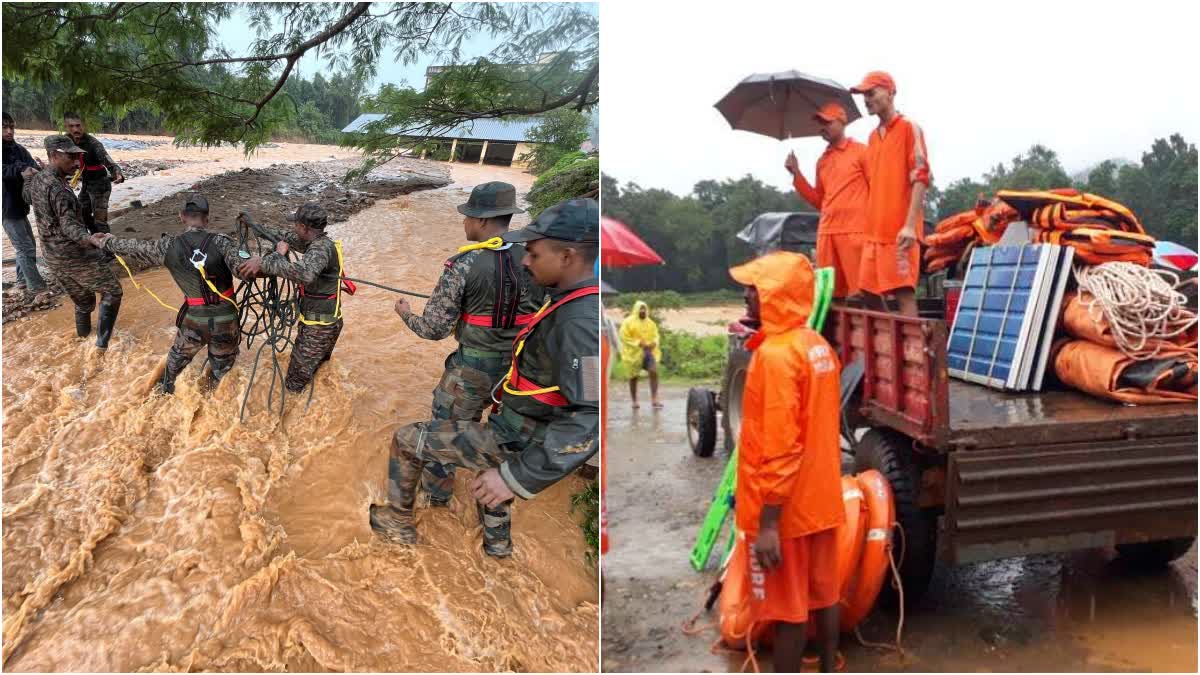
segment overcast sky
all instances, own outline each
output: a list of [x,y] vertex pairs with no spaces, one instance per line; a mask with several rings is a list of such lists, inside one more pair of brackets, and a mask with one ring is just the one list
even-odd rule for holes
[[[436,64],[432,56],[422,56],[413,64],[406,66],[396,62],[394,53],[385,49],[379,65],[377,78],[370,84],[370,90],[374,91],[383,83],[406,84],[420,90],[424,87],[426,67]],[[238,9],[230,20],[223,21],[218,27],[218,38],[234,55],[248,54],[250,44],[258,37],[249,24],[247,13]],[[464,62],[487,55],[500,43],[486,34],[482,33],[464,39],[461,58]],[[311,79],[318,71],[327,76],[331,74],[327,61],[310,52],[297,63],[296,72],[306,79]],[[598,10],[594,3],[582,3],[584,8],[595,14]],[[372,10],[378,13],[384,10]]]
[[[887,70],[897,82],[897,109],[923,126],[935,181],[941,188],[962,177],[974,177],[1040,142],[1056,151],[1069,174],[1114,156],[1138,161],[1154,140],[1179,131],[1192,144],[1200,140],[1200,83],[1195,74],[1199,37],[1191,4],[1146,0],[1117,4],[1050,1],[987,3],[988,14],[980,3],[819,2],[737,3],[606,2],[602,7],[603,171],[621,181],[687,194],[698,180],[736,178],[748,173],[784,189],[791,183],[782,165],[789,148],[794,148],[809,177],[825,144],[819,137],[782,141],[731,129],[713,105],[747,74],[794,69],[853,87],[868,70]],[[865,142],[877,119],[867,116],[849,125],[848,135]]]

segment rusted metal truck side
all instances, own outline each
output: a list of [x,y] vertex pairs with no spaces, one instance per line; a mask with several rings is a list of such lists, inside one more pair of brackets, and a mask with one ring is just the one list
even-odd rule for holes
[[1037,393],[1008,393],[948,378],[946,364],[947,327],[941,318],[914,318],[835,305],[824,332],[845,365],[861,359],[865,371],[859,394],[848,412],[870,429],[853,447],[856,467],[881,469],[893,483],[906,552],[901,568],[908,595],[917,596],[926,588],[936,557],[952,564],[1109,546],[1141,566],[1163,565],[1189,550],[1197,531],[1197,408],[1190,404],[1126,406],[1060,387]]

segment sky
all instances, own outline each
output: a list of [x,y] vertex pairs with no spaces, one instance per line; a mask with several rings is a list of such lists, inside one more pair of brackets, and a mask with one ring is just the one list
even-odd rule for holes
[[[1154,140],[1179,132],[1191,143],[1200,142],[1200,88],[1195,74],[1198,34],[1191,4],[1145,0],[1137,3],[1075,2],[936,3],[932,2],[764,3],[741,0],[735,3],[692,3],[686,11],[671,3],[615,2],[602,4],[601,50],[604,103],[600,124],[605,138],[603,172],[621,181],[687,194],[698,180],[737,178],[749,173],[782,189],[790,189],[790,178],[782,166],[789,149],[794,149],[808,177],[826,144],[819,138],[779,140],[732,129],[712,105],[750,73],[795,70],[854,86],[868,70],[888,70],[897,83],[896,108],[923,127],[935,182],[941,188],[962,177],[974,178],[1039,142],[1056,151],[1069,175],[1112,157],[1138,161]],[[866,116],[846,128],[849,136],[865,142],[877,119]],[[855,96],[860,112],[866,113],[861,97]]]
[[[394,54],[385,50],[380,62],[377,76],[369,85],[372,92],[384,83],[403,84],[419,89],[423,88],[425,81],[425,71],[428,66],[439,65],[431,56],[421,56],[415,63],[406,66],[394,61]],[[235,55],[246,55],[252,42],[258,37],[250,26],[245,12],[237,11],[232,18],[224,21],[218,27],[218,40]],[[500,42],[483,33],[466,38],[462,47],[462,60],[466,61],[489,54]],[[318,72],[329,74],[328,62],[310,51],[297,63],[296,72],[309,80]],[[581,4],[593,13],[599,11],[594,3]]]

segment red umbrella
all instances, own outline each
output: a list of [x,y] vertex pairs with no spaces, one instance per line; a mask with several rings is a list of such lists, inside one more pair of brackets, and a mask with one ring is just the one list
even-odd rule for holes
[[612,218],[601,217],[601,256],[603,265],[607,267],[630,267],[653,264],[664,264],[663,259],[643,241],[625,224]]

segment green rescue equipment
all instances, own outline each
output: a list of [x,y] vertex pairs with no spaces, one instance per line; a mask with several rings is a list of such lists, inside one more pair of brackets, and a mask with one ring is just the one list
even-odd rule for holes
[[[727,556],[736,538],[736,527],[729,515],[734,508],[737,468],[737,447],[731,454],[690,556],[691,564],[696,571],[703,571],[707,565],[713,550],[723,531],[727,520],[730,524],[725,550]],[[807,321],[808,327],[819,332],[823,329],[824,323],[831,303],[835,277],[833,268],[823,267],[816,270],[814,283],[815,287],[813,309]]]

